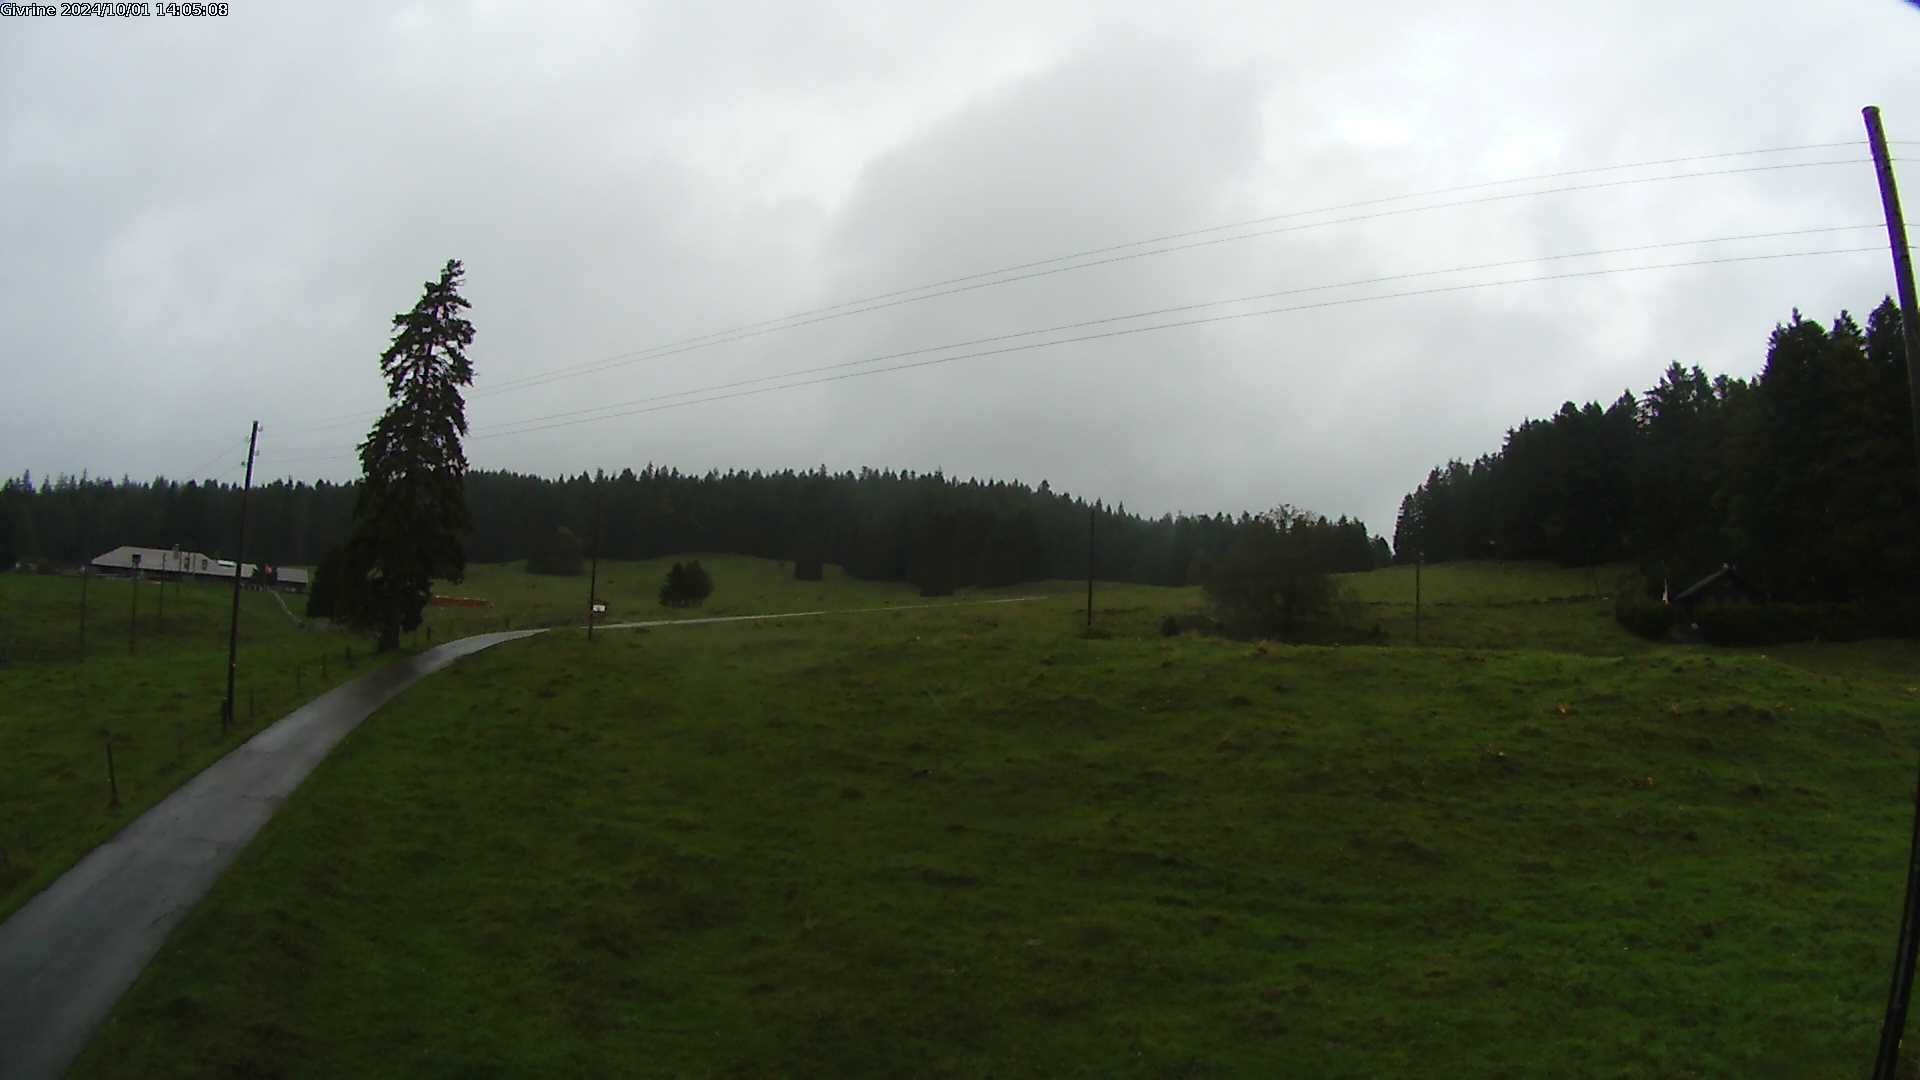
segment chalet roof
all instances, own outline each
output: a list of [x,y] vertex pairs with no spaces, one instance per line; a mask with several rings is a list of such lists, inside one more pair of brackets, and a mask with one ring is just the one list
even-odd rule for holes
[[[132,571],[134,554],[140,555],[139,566],[142,571],[175,572],[226,578],[233,577],[233,561],[210,557],[200,552],[122,545],[91,560],[91,565],[97,569]],[[281,583],[310,585],[309,573],[305,568],[275,567],[277,578]],[[243,578],[251,579],[256,569],[255,563],[244,563],[241,569]]]
[[139,555],[139,564],[142,570],[193,571],[207,558],[194,552],[127,545],[122,545],[91,560],[93,567],[105,569],[133,569],[133,556]]

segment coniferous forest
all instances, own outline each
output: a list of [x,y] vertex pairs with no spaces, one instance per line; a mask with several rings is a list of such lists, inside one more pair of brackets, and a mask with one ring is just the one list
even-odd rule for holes
[[[585,474],[554,479],[502,471],[473,471],[465,479],[472,529],[465,541],[468,562],[547,561],[566,529],[589,554],[596,498],[600,499],[602,557],[631,560],[702,551],[806,562],[825,561],[865,579],[912,581],[934,591],[1086,575],[1090,510],[1086,500],[1015,482],[959,480],[939,474],[873,470],[684,473],[650,466],[595,478]],[[120,544],[189,549],[226,557],[234,548],[240,489],[235,485],[59,477],[49,482],[26,475],[0,484],[0,567],[33,560],[71,566]],[[1253,519],[1246,514],[1147,518],[1098,503],[1092,508],[1097,575],[1110,580],[1172,585],[1197,583],[1197,569],[1226,550]],[[358,485],[277,480],[252,489],[245,558],[270,564],[313,565],[347,538]],[[1363,570],[1388,561],[1387,545],[1357,521],[1310,518],[1301,533],[1325,571]]]
[[1468,464],[1457,459],[1437,468],[1402,501],[1395,530],[1395,559],[1410,562],[1421,551],[1428,562],[1483,558],[1550,560],[1573,566],[1622,560],[1639,565],[1656,591],[1666,582],[1676,590],[1727,563],[1774,599],[1809,603],[1868,602],[1913,592],[1920,499],[1916,497],[1915,446],[1898,306],[1888,299],[1872,312],[1863,328],[1844,311],[1829,326],[1794,315],[1772,331],[1760,373],[1750,379],[1715,376],[1673,362],[1655,385],[1636,396],[1628,391],[1609,405],[1567,403],[1550,419],[1527,421],[1507,433],[1503,447]]
[[[1844,311],[1829,325],[1794,315],[1772,331],[1760,372],[1747,380],[1671,363],[1653,386],[1605,404],[1567,402],[1555,415],[1511,428],[1497,452],[1435,468],[1400,504],[1391,558],[1548,560],[1570,565],[1633,562],[1652,580],[1678,586],[1730,562],[1777,601],[1859,601],[1906,593],[1920,561],[1913,430],[1897,305],[1887,299],[1860,325]],[[637,471],[553,478],[503,471],[474,471],[465,480],[473,527],[465,546],[472,562],[515,561],[551,550],[564,529],[587,551],[599,498],[602,556],[622,560],[707,551],[841,565],[858,578],[913,581],[935,591],[1087,574],[1089,503],[1049,487],[892,470],[690,473],[650,466]],[[0,567],[27,560],[72,565],[123,542],[231,555],[238,509],[237,484],[22,476],[0,483]],[[1095,574],[1110,580],[1169,585],[1198,584],[1204,567],[1229,551],[1254,520],[1251,514],[1147,517],[1095,503]],[[311,566],[346,538],[358,485],[281,479],[256,487],[250,496],[247,559]],[[1303,535],[1325,571],[1364,570],[1388,561],[1388,548],[1357,520],[1308,518]]]

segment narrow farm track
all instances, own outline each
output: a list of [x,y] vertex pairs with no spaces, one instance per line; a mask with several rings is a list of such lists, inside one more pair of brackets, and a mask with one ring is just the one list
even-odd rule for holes
[[[440,645],[371,672],[322,695],[273,724],[213,764],[90,853],[0,925],[0,1079],[17,1080],[60,1076],[81,1052],[91,1034],[144,969],[169,935],[286,799],[339,742],[372,713],[422,679],[464,657],[496,645],[546,632],[533,629],[476,635]],[[1022,602],[1037,596],[982,601],[617,623],[599,629],[636,629]]]

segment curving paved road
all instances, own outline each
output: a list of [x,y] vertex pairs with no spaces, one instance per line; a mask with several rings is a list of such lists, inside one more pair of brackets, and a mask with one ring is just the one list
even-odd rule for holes
[[77,1056],[96,1026],[137,977],[172,930],[288,796],[339,741],[371,713],[422,678],[464,656],[543,631],[525,630],[467,637],[391,663],[324,694],[259,733],[197,775],[84,858],[0,925],[0,1079],[59,1077]]
[[[57,1077],[76,1059],[94,1030],[142,971],[172,930],[285,800],[333,748],[366,717],[425,676],[491,646],[545,632],[531,629],[465,637],[386,665],[322,695],[263,730],[193,778],[88,855],[0,925],[0,1080]],[[604,624],[603,630],[710,624],[943,607],[1007,604],[1040,598],[1030,596],[979,601]]]

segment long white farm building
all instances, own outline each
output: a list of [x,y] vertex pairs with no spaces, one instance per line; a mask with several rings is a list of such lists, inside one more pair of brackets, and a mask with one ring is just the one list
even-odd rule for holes
[[[131,576],[137,571],[140,575],[172,579],[212,581],[232,581],[235,569],[233,561],[214,558],[198,552],[123,545],[90,560],[94,572],[120,576]],[[308,571],[302,568],[269,565],[266,569],[271,586],[284,591],[306,592],[310,582]],[[242,563],[241,574],[244,583],[253,585],[257,566],[253,563]]]

